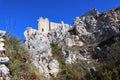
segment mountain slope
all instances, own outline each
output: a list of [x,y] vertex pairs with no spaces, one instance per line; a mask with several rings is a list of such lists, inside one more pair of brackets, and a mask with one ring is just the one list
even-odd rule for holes
[[[95,9],[89,11],[83,15],[74,19],[72,27],[66,26],[64,24],[57,27],[49,31],[48,34],[43,34],[43,33],[31,28],[30,29],[25,31],[26,33],[26,37],[25,46],[29,51],[29,53],[32,58],[32,63],[35,65],[39,72],[43,74],[47,79],[70,80],[94,80],[106,80],[113,79],[115,78],[110,75],[116,74],[116,79],[120,80],[119,79],[119,68],[119,51],[120,29],[120,7],[119,7],[100,13]],[[117,66],[109,66],[111,63],[115,65]],[[117,45],[114,48],[113,45]],[[86,77],[84,76],[88,76],[88,78]],[[108,68],[110,67],[111,69]]]

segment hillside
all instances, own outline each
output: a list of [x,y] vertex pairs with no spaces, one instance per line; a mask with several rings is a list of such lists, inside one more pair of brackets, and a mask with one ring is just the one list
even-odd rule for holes
[[[67,25],[62,22],[58,25],[54,25],[54,27],[50,28],[48,32],[43,30],[47,27],[51,27],[51,25],[49,26],[48,21],[48,19],[46,19],[40,18],[40,20],[38,24],[38,30],[33,29],[28,27],[24,34],[26,38],[25,44],[26,48],[28,48],[29,52],[33,59],[32,63],[37,67],[40,72],[44,75],[46,79],[69,80],[97,80],[119,80],[119,50],[119,41],[120,31],[119,33],[120,27],[120,7],[118,7],[107,11],[100,13],[95,9],[93,9],[87,12],[83,15],[79,17],[76,17],[73,22],[74,24],[71,26]],[[44,27],[40,27],[44,24],[46,26]],[[116,74],[116,77],[115,77],[111,75]],[[111,65],[115,65],[116,66],[111,66]],[[59,23],[54,23],[57,24]]]
[[[11,80],[120,80],[120,27],[120,7],[117,7],[110,10],[100,13],[95,9],[93,9],[87,12],[81,16],[77,17],[73,20],[73,25],[71,26],[67,24],[64,24],[64,22],[59,23],[54,23],[54,27],[50,25],[50,26],[49,25],[48,19],[42,19],[40,20],[39,25],[42,23],[43,26],[39,28],[40,30],[33,29],[29,27],[25,30],[24,34],[26,39],[24,43],[21,44],[19,39],[15,38],[14,36],[8,35],[7,34],[3,37],[5,40],[5,47],[6,51],[5,52],[6,56],[10,59],[8,63],[4,64],[10,69],[8,77],[9,76]],[[52,27],[49,29],[45,27]],[[53,21],[52,24],[53,26]]]

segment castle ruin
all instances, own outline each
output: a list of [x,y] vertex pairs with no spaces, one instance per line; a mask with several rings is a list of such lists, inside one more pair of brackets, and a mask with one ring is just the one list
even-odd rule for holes
[[47,19],[49,18],[44,18],[40,17],[38,20],[38,31],[41,33],[46,34],[51,30],[57,28],[61,26],[70,26],[68,24],[64,24],[64,22],[62,21],[59,23],[51,22]]
[[[59,23],[51,22],[47,19],[49,18],[44,18],[40,17],[38,20],[38,30],[36,30],[43,34],[48,34],[49,31],[60,27],[63,26],[61,27],[67,26],[72,27],[70,25],[66,24],[65,25],[63,21],[62,21]],[[29,40],[30,37],[32,33],[36,31],[35,29],[32,29],[32,27],[27,27],[24,33],[24,34],[26,41]]]

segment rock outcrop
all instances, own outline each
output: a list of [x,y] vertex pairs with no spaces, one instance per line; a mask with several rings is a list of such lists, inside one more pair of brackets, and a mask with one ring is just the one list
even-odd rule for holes
[[33,29],[30,29],[31,33],[30,31],[31,35],[30,34],[29,39],[26,40],[28,41],[24,43],[28,45],[26,47],[29,49],[30,53],[31,57],[32,55],[32,63],[38,68],[40,73],[43,73],[46,78],[49,78],[50,76],[51,75],[55,77],[56,77],[56,76],[59,71],[59,64],[57,60],[52,57],[51,49],[50,46],[50,42],[47,36],[48,35],[45,35]]
[[[92,55],[94,47],[97,46],[95,49],[96,50],[101,49],[101,47],[96,45],[99,43],[105,41],[113,36],[114,36],[114,40],[116,40],[116,42],[119,38],[120,31],[120,9],[119,7],[102,13],[100,13],[95,9],[89,11],[83,15],[74,19],[73,26],[65,25],[64,24],[65,23],[60,23],[63,24],[58,27],[49,31],[48,34],[43,34],[38,31],[31,28],[30,30],[26,30],[25,32],[26,42],[25,42],[27,46],[25,46],[29,49],[31,56],[32,54],[33,59],[32,61],[34,65],[38,68],[41,73],[42,73],[47,77],[51,75],[55,77],[59,71],[60,70],[59,63],[53,56],[52,58],[52,53],[50,45],[51,44],[57,45],[60,48],[62,57],[63,58],[66,65],[69,64],[77,63],[79,61],[83,61],[89,64],[94,60],[91,55]],[[91,68],[95,70],[94,66],[91,66],[87,68],[89,72]],[[95,61],[97,61],[96,59]]]
[[117,35],[119,32],[119,17],[118,17],[120,14],[119,10],[113,9],[111,11],[107,11],[103,13],[100,14],[96,9],[95,9],[88,11],[86,14],[79,17],[76,17],[74,20],[74,26],[75,32],[81,39],[83,41],[86,43],[90,44],[92,43],[99,42],[108,38],[112,36],[113,35]]
[[48,37],[51,43],[57,44],[62,41],[63,41],[65,37],[69,36],[69,35],[68,31],[73,27],[69,25],[65,25],[63,24],[65,23],[61,22],[62,25],[57,28],[50,30],[48,34]]

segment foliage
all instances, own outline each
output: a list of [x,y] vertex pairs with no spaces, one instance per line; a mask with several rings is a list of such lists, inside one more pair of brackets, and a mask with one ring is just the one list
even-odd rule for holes
[[80,80],[84,77],[85,73],[85,71],[83,67],[87,66],[85,65],[87,64],[83,62],[79,62],[74,64],[68,64],[66,65],[63,57],[61,53],[63,53],[61,51],[61,47],[60,47],[56,45],[54,45],[54,47],[52,43],[52,50],[53,57],[57,59],[59,63],[60,67],[60,71],[57,77],[55,78],[51,78],[51,80]]
[[6,54],[10,59],[10,63],[9,61],[8,67],[10,70],[10,74],[11,80],[39,80],[39,78],[36,71],[35,67],[31,64],[30,57],[28,54],[27,49],[26,51],[22,45],[20,45],[20,40],[13,36],[6,36],[5,41]]
[[99,69],[98,67],[97,71],[92,74],[86,74],[86,76],[85,76],[87,80],[120,80],[120,41],[114,43],[110,46],[105,46],[106,50],[104,50],[105,55],[104,53],[105,56],[106,54],[106,57],[103,62],[102,61],[99,65]]
[[[59,61],[60,65],[60,69],[61,69],[57,77],[55,78],[50,79],[53,80],[120,80],[120,48],[119,44],[120,46],[120,41],[114,42],[115,41],[111,42],[110,41],[110,46],[108,42],[107,45],[105,42],[104,45],[106,45],[102,48],[102,52],[100,52],[98,53],[97,51],[98,57],[99,55],[104,57],[104,60],[100,62],[93,62],[95,63],[91,64],[95,66],[97,71],[96,71],[92,73],[87,73],[85,69],[85,67],[88,65],[86,64],[85,63],[81,61],[75,64],[67,65],[65,63],[62,55],[61,54],[61,48],[56,45],[51,44],[53,45],[51,45],[53,56],[54,57]],[[95,48],[95,46],[90,47],[93,48]],[[100,44],[95,45],[97,46]],[[89,65],[90,67],[90,64]]]
[[[92,73],[86,73],[85,67],[89,66],[84,62],[81,61],[77,63],[69,65],[66,65],[62,55],[61,54],[61,48],[54,44],[49,44],[51,45],[53,57],[57,59],[59,61],[60,67],[60,71],[57,77],[55,78],[51,78],[51,80],[120,80],[120,47],[120,41],[113,43],[110,45],[106,45],[104,50],[102,51],[106,57],[105,58],[103,62],[95,63],[94,65],[97,69],[98,70]],[[9,62],[8,66],[10,70],[10,76],[12,80],[40,80],[39,75],[38,77],[37,71],[33,65],[31,64],[30,57],[27,52],[21,44],[20,46],[20,40],[16,38],[13,36],[7,36],[5,42],[6,51],[6,55],[10,58],[10,62]],[[44,80],[44,78],[42,79]]]

